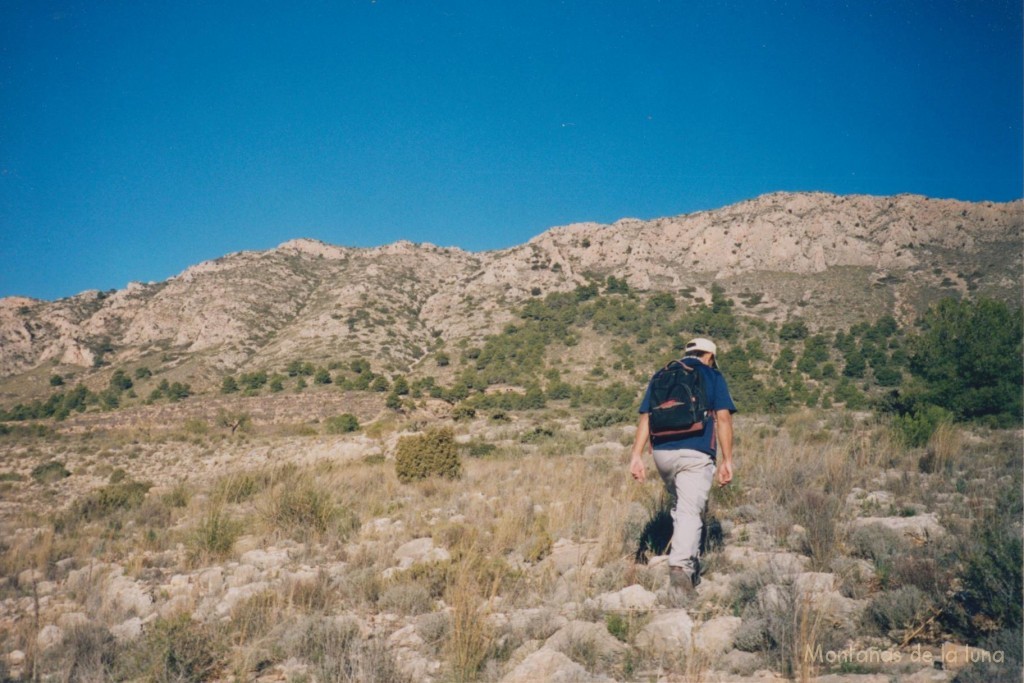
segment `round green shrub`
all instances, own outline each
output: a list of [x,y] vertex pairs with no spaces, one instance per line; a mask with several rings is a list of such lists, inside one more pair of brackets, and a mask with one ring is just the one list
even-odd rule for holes
[[404,483],[436,476],[452,479],[460,478],[462,471],[462,466],[452,428],[435,428],[420,435],[404,437],[399,440],[396,453],[396,473],[400,481]]
[[340,434],[358,431],[360,427],[358,420],[355,416],[349,413],[346,413],[325,419],[325,429],[328,434]]

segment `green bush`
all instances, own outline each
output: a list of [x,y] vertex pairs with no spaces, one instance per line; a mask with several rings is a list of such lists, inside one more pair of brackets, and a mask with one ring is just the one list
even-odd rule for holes
[[325,431],[329,434],[340,434],[354,432],[360,430],[360,425],[357,418],[348,412],[340,415],[325,419]]
[[400,481],[405,483],[434,476],[439,476],[450,479],[460,478],[462,471],[462,466],[452,428],[436,428],[419,435],[404,437],[399,440],[396,453],[396,473]]
[[1024,326],[1021,308],[1009,309],[1005,304],[993,300],[963,301],[946,299],[929,309],[920,322],[921,333],[910,341],[910,371],[925,382],[925,401],[949,410],[959,419],[982,419],[1001,426],[1020,424],[1022,408],[1021,386],[1024,381],[1024,365],[1021,361]]
[[88,521],[98,519],[109,515],[118,510],[134,509],[141,505],[152,485],[148,482],[141,482],[129,480],[107,485],[96,490],[76,502],[72,509],[74,515]]
[[960,581],[962,588],[955,594],[953,607],[944,613],[945,624],[952,630],[974,639],[1005,629],[1020,631],[1022,624],[1022,607],[1020,598],[1022,591],[1022,540],[1020,530],[1020,519],[1022,511],[1020,483],[1019,477],[996,502],[995,509],[976,522],[966,539]]
[[236,541],[242,533],[242,524],[225,513],[218,506],[206,513],[189,538],[190,551],[194,559],[204,558],[208,557],[222,559],[229,555]]
[[459,404],[452,410],[452,418],[457,421],[470,420],[476,417],[476,411],[473,407],[463,404]]
[[165,683],[185,681],[203,681],[212,679],[225,660],[227,652],[227,644],[221,636],[209,627],[191,619],[189,613],[185,612],[171,618],[159,618],[148,627],[145,636],[134,644],[118,662],[118,674],[113,680],[143,680]]
[[41,484],[48,484],[72,475],[66,468],[64,464],[58,461],[49,461],[35,467],[31,472],[32,479]]
[[636,419],[636,415],[630,411],[626,410],[619,410],[617,411],[604,411],[585,415],[581,421],[581,427],[585,430],[591,430],[609,426],[632,423]]
[[481,441],[472,441],[467,444],[464,447],[467,453],[471,457],[485,457],[494,453],[497,449],[496,445]]
[[893,420],[893,430],[898,441],[908,447],[920,447],[925,445],[941,423],[952,421],[952,416],[950,412],[938,406],[925,404],[917,406],[912,413],[898,416]]
[[903,586],[894,590],[884,591],[874,596],[864,614],[866,625],[876,627],[882,635],[888,635],[895,630],[900,633],[917,626],[927,619],[933,605],[928,596],[915,586]]

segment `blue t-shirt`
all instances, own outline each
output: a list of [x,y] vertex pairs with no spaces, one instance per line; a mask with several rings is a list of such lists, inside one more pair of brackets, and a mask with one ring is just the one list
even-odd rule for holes
[[[727,410],[734,414],[737,410],[729,393],[725,379],[721,372],[706,365],[696,358],[682,358],[683,363],[696,368],[703,373],[703,380],[710,413],[705,419],[703,430],[693,435],[688,435],[676,440],[669,441],[653,446],[657,450],[693,449],[707,454],[714,458],[716,450],[715,422],[712,414],[719,410]],[[650,399],[651,387],[650,382],[638,411],[642,414],[650,412]]]

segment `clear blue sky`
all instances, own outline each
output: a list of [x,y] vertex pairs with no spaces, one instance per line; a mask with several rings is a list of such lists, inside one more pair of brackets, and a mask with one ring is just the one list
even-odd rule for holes
[[162,280],[202,260],[245,249],[265,249],[299,236],[345,245],[372,246],[402,239],[479,250],[509,247],[560,223],[671,215],[718,207],[779,189],[881,194],[913,193],[970,200],[1012,200],[1022,195],[1022,13],[1020,0],[558,0],[400,0],[307,2],[1,0],[0,10],[0,294],[54,299],[88,289],[122,288],[131,280]]

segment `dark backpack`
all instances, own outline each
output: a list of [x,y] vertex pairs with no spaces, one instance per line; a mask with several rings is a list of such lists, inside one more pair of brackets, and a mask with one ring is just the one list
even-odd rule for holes
[[704,384],[703,372],[697,367],[688,365],[679,361],[673,361],[653,375],[650,388],[650,408],[649,421],[651,440],[654,445],[678,439],[701,432],[704,428],[704,421],[708,411],[708,402]]

